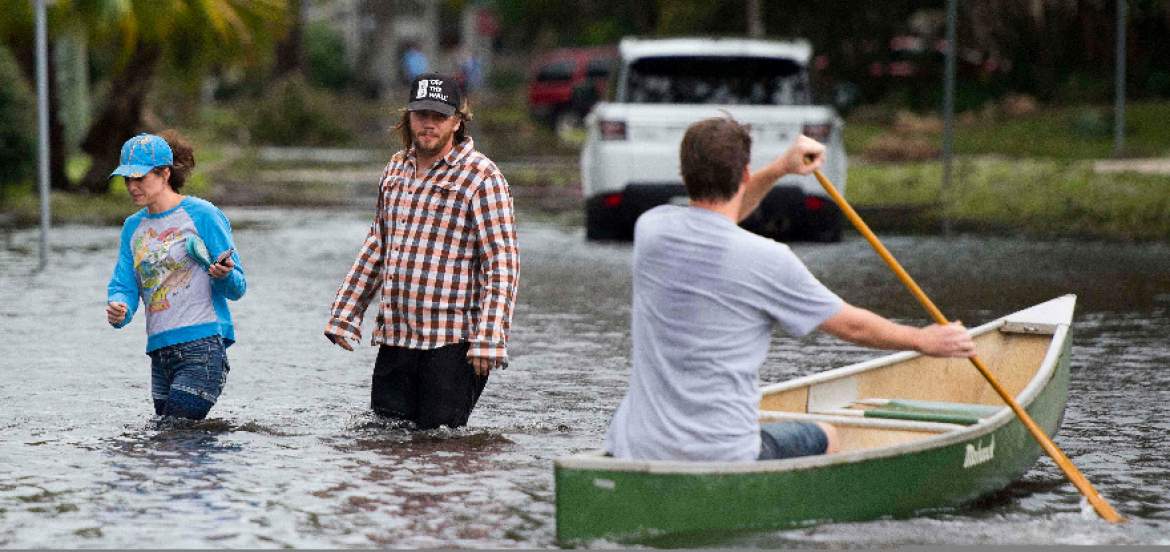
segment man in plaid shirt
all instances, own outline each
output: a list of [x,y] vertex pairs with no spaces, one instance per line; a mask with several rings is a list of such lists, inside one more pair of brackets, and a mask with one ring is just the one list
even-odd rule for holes
[[376,218],[351,270],[340,285],[324,335],[345,350],[353,350],[350,341],[361,342],[360,325],[368,304],[381,291],[372,343],[380,346],[373,373],[371,407],[379,414],[412,422],[419,428],[464,426],[493,369],[507,364],[506,344],[515,300],[519,266],[511,193],[507,182],[494,163],[476,150],[465,126],[471,117],[467,102],[453,77],[425,73],[412,81],[409,100],[397,127],[405,147],[392,157],[382,176]]

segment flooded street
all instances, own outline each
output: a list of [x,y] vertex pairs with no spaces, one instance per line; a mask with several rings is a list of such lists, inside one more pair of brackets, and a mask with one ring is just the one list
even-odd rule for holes
[[[466,429],[408,433],[367,414],[374,347],[349,353],[328,344],[321,334],[333,296],[368,228],[372,208],[344,210],[228,209],[248,280],[247,296],[232,305],[239,342],[228,350],[231,368],[226,390],[207,422],[160,428],[152,418],[143,320],[116,332],[104,322],[105,287],[116,257],[118,229],[71,226],[53,229],[51,270],[36,274],[36,229],[0,233],[0,510],[0,546],[8,548],[383,547],[554,548],[553,458],[599,447],[610,416],[624,394],[629,364],[630,245],[585,243],[582,229],[520,214],[521,279],[508,369],[494,373]],[[1114,527],[1096,519],[1047,457],[1008,490],[966,507],[911,519],[838,524],[750,535],[695,546],[821,547],[952,544],[1170,544],[1170,278],[1170,246],[983,238],[883,237],[886,244],[946,314],[972,326],[1064,293],[1078,294],[1069,405],[1056,442],[1130,523]],[[911,324],[926,324],[926,314],[863,240],[850,234],[843,244],[793,246],[813,272],[848,301]],[[761,378],[770,383],[847,364],[877,354],[821,335],[799,341],[777,336]]]

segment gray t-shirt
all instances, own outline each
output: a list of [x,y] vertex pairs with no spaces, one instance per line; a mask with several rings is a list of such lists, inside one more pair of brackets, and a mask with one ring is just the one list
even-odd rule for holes
[[790,336],[804,336],[840,310],[844,302],[820,283],[787,246],[742,230],[728,218],[707,209],[664,205],[642,214],[636,225],[633,259],[632,366],[628,392],[614,415],[605,440],[605,449],[618,458],[711,461],[751,461],[757,458],[760,447],[758,404],[760,399],[758,372],[766,357],[774,322]]

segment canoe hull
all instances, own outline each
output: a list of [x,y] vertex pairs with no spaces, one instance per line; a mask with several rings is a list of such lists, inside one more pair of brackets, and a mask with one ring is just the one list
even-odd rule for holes
[[[941,444],[906,453],[790,469],[708,473],[698,471],[690,473],[596,469],[558,462],[555,471],[558,539],[563,545],[599,539],[621,542],[668,543],[676,538],[693,543],[698,538],[750,530],[782,529],[827,521],[855,521],[889,517],[904,517],[953,507],[1004,488],[1031,468],[1043,451],[1023,425],[1013,415],[1000,422],[962,432],[962,440],[940,436]],[[1048,382],[1023,406],[1050,437],[1059,426],[1067,402],[1070,340],[1066,338]]]

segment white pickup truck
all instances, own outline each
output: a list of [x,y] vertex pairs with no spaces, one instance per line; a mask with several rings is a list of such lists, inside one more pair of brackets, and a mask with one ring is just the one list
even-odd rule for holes
[[[808,43],[716,38],[624,39],[619,43],[620,65],[616,78],[611,81],[610,100],[598,103],[585,119],[587,134],[580,161],[588,240],[631,240],[635,220],[646,210],[666,202],[687,203],[679,166],[679,146],[686,127],[700,119],[729,115],[750,126],[753,143],[750,167],[756,170],[784,151],[800,133],[827,144],[828,153],[823,173],[845,193],[846,159],[842,139],[843,122],[832,107],[812,105],[808,71],[811,49]],[[779,240],[839,241],[842,215],[812,176],[788,176],[779,180],[757,210],[740,225],[754,232]]]

